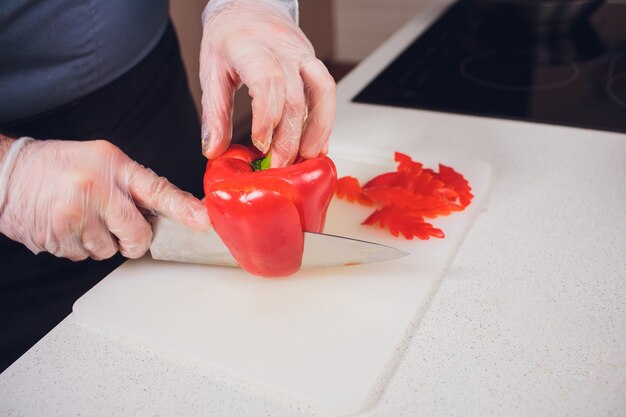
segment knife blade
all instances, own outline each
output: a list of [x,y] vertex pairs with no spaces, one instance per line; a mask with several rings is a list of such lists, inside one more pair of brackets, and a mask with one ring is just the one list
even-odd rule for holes
[[[146,217],[152,226],[153,238],[150,248],[152,259],[159,260],[236,267],[238,266],[228,249],[214,230],[198,231],[164,217],[150,215]],[[396,248],[372,242],[321,233],[305,232],[302,268],[316,268],[354,265],[385,261],[395,259],[409,254]]]

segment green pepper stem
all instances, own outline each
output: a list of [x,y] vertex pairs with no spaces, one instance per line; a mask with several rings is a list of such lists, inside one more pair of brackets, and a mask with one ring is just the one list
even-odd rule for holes
[[267,155],[261,158],[255,160],[250,163],[250,164],[254,171],[259,171],[266,170],[270,168],[270,154],[268,153]]

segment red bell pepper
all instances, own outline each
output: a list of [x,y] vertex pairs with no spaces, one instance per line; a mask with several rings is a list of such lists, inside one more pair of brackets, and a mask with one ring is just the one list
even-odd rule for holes
[[297,271],[301,265],[303,248],[303,231],[322,232],[327,210],[334,193],[337,178],[335,164],[326,156],[298,161],[289,167],[258,170],[263,156],[256,148],[239,145],[232,145],[221,157],[208,161],[204,179],[205,203],[214,228],[240,266],[250,273],[262,276],[287,276]]

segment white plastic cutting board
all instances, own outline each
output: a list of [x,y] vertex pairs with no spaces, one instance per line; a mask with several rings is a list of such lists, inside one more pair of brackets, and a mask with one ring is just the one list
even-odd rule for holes
[[[249,275],[239,269],[153,261],[149,258],[127,262],[104,279],[75,303],[73,312],[77,321],[96,330],[140,343],[164,354],[176,356],[290,399],[338,415],[348,415],[362,411],[372,404],[399,356],[399,350],[411,323],[417,319],[477,213],[488,188],[490,169],[488,164],[476,161],[449,161],[431,156],[417,159],[434,168],[437,162],[449,163],[466,176],[474,190],[475,200],[466,211],[433,221],[446,232],[446,239],[425,241],[397,239],[378,228],[359,225],[373,209],[335,200],[330,206],[325,232],[368,240],[398,247],[410,253],[407,257],[382,263],[300,272],[286,279],[264,279]],[[340,176],[351,175],[366,180],[378,174],[395,168],[392,154],[379,159],[351,160],[334,157]]]

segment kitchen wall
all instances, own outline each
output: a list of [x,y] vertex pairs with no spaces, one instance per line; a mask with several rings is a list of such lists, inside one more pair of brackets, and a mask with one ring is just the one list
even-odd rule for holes
[[[300,26],[314,46],[318,57],[327,63],[332,74],[338,78],[364,58],[408,20],[420,11],[428,2],[437,0],[300,0]],[[170,10],[178,35],[191,89],[197,108],[200,109],[201,90],[198,77],[199,63],[198,57],[202,31],[200,16],[207,0],[170,0]],[[234,131],[235,137],[248,134],[250,126],[250,100],[244,87],[235,95],[235,111],[233,117]]]
[[170,12],[178,37],[182,56],[186,67],[188,80],[193,97],[197,108],[200,108],[201,91],[198,74],[199,74],[199,54],[202,29],[200,17],[203,9],[207,2],[206,0],[170,0]]
[[337,62],[347,63],[358,62],[367,56],[383,42],[404,24],[417,14],[429,3],[437,0],[333,0],[334,49],[333,60]]

